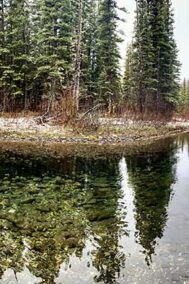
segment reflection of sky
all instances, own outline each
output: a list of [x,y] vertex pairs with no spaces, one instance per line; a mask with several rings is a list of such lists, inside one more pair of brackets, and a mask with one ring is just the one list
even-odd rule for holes
[[[187,283],[189,276],[189,213],[188,207],[189,201],[189,155],[188,144],[186,141],[182,149],[179,149],[177,153],[178,161],[176,165],[176,170],[177,182],[172,186],[174,194],[167,209],[168,219],[162,239],[158,239],[158,244],[156,247],[155,253],[152,258],[153,262],[150,267],[147,267],[145,262],[140,243],[136,243],[135,230],[136,232],[136,215],[135,192],[129,180],[129,173],[126,161],[124,157],[119,161],[119,169],[120,185],[123,195],[119,200],[118,208],[120,205],[123,209],[122,213],[126,212],[124,219],[128,224],[127,228],[128,236],[124,236],[120,238],[120,247],[126,255],[126,265],[121,270],[119,284],[132,283],[140,284],[159,283],[167,284],[174,283]],[[95,275],[99,273],[93,264],[94,256],[93,251],[98,248],[98,243],[94,243],[93,235],[86,241],[81,258],[71,252],[69,262],[60,265],[58,274],[54,280],[56,284],[93,284]],[[29,269],[30,259],[26,257],[30,248],[28,242],[23,239],[24,249],[22,255],[26,262],[22,271],[16,273],[13,269],[9,268],[3,274],[0,284],[32,284],[41,283],[41,278],[34,276]],[[85,179],[87,184],[88,178]]]
[[29,268],[24,267],[23,271],[19,272],[16,273],[13,269],[7,269],[4,273],[4,274],[1,281],[0,279],[0,284],[34,284],[41,283],[42,279],[38,277],[36,277],[27,269]]
[[123,246],[128,248],[127,249],[127,255],[129,255],[136,249],[135,236],[134,237],[136,223],[134,214],[135,210],[134,200],[135,196],[134,195],[134,191],[131,187],[128,182],[129,176],[128,178],[128,174],[126,160],[124,157],[120,160],[119,165],[119,171],[121,179],[121,188],[123,192],[122,203],[124,203],[124,206],[122,205],[124,209],[127,213],[125,219],[127,223],[127,228],[129,236],[130,237],[124,237],[123,240]]
[[[176,183],[174,186],[174,195],[171,202],[169,206],[169,212],[168,210],[169,219],[167,224],[168,230],[165,231],[164,239],[165,237],[169,243],[177,243],[186,245],[186,239],[189,240],[189,213],[188,209],[189,203],[189,171],[188,146],[189,145],[185,144],[183,150],[178,151],[179,157],[177,167],[177,176],[178,178]],[[189,242],[187,242],[187,245],[189,245]]]
[[[189,60],[188,56],[189,44],[189,28],[188,30],[189,24],[189,0],[173,0],[173,6],[175,10],[175,36],[177,43],[177,44],[179,51],[179,58],[182,64],[181,77],[189,77]],[[133,28],[134,13],[135,7],[135,0],[117,0],[119,6],[126,7],[128,12],[126,16],[126,23],[122,23],[121,25],[121,29],[124,30],[125,34],[125,41],[121,46],[121,52],[122,56],[125,56],[125,51],[127,44],[131,41]]]
[[[127,249],[127,253],[130,249],[132,251],[130,257],[127,258],[126,267],[124,274],[125,278],[121,279],[120,284],[124,283],[125,279],[127,279],[128,283],[146,284],[153,283],[162,283],[166,284],[173,283],[188,283],[189,273],[189,213],[188,209],[189,195],[189,154],[188,145],[186,142],[182,150],[177,151],[178,161],[176,167],[176,173],[177,181],[175,185],[173,185],[173,195],[167,210],[168,210],[168,220],[165,229],[164,235],[162,239],[158,239],[159,244],[156,248],[156,252],[153,258],[153,262],[149,268],[144,265],[143,256],[139,244],[133,243],[127,238],[123,238],[122,245]],[[122,188],[126,188],[124,191],[129,214],[134,210],[133,201],[129,192],[131,192],[133,197],[132,188],[130,188],[128,183],[122,184]],[[123,164],[124,160],[122,160],[122,170],[123,168]]]
[[[55,280],[55,284],[76,284],[74,283],[82,284],[86,284],[93,283],[93,279],[98,272],[95,267],[93,267],[91,263],[90,266],[90,274],[88,270],[87,272],[86,266],[87,268],[86,263],[90,263],[91,261],[91,255],[89,254],[90,250],[93,250],[94,248],[90,241],[86,241],[86,246],[84,250],[81,258],[76,257],[74,253],[70,258],[69,262],[67,265],[63,263],[60,268],[58,275],[58,276]],[[69,265],[71,262],[71,269],[69,269]]]

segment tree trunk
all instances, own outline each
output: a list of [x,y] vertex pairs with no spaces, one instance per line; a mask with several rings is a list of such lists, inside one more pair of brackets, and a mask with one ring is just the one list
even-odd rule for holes
[[75,115],[76,115],[79,109],[79,92],[80,86],[81,68],[81,63],[82,39],[83,18],[83,0],[79,0],[79,13],[78,26],[76,30],[77,39],[76,44],[76,51],[75,66],[75,70],[73,86],[73,96],[74,104],[75,112],[74,110]]

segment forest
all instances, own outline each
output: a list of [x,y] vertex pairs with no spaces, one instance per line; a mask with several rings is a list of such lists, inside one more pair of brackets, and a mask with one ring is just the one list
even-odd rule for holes
[[189,0],[0,0],[0,284],[126,284],[168,284],[172,283],[189,284],[189,138],[189,66],[187,61],[189,42]]
[[120,64],[121,56],[119,46],[126,36],[125,31],[118,31],[119,21],[125,21],[126,9],[118,6],[117,1],[113,0],[18,0],[0,0],[0,112],[36,111],[44,113],[58,113],[68,120],[76,116],[81,112],[99,108],[104,112],[112,115],[139,114],[143,116],[151,114],[172,115],[176,109],[185,110],[189,103],[188,84],[186,80],[180,85],[180,63],[178,59],[178,51],[174,36],[174,11],[170,0],[136,0],[136,8],[133,38],[127,50],[125,58],[125,71],[121,70]]

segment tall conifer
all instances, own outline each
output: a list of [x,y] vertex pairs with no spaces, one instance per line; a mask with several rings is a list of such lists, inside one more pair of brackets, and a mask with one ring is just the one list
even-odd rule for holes
[[27,108],[28,93],[30,89],[31,79],[31,68],[32,62],[30,52],[30,32],[31,24],[29,18],[29,3],[25,0],[8,0],[1,2],[1,8],[3,15],[3,20],[4,26],[2,30],[2,37],[0,53],[1,60],[0,71],[1,75],[0,82],[0,87],[3,93],[3,96],[11,97],[15,99],[21,97],[21,101],[24,103],[24,107]]
[[35,20],[36,24],[37,22],[36,33],[34,36],[36,39],[36,43],[35,62],[37,69],[36,75],[36,79],[41,85],[43,91],[42,92],[45,96],[50,98],[50,100],[54,100],[56,96],[62,92],[62,88],[70,85],[71,84],[73,68],[73,61],[72,38],[73,34],[72,29],[72,24],[73,14],[71,2],[70,0],[61,1],[51,0],[53,1],[43,0],[38,0],[38,4],[37,6],[39,10],[37,17]]
[[141,113],[150,112],[160,112],[164,113],[171,112],[175,107],[178,101],[179,81],[179,63],[177,57],[177,50],[174,38],[174,15],[171,6],[171,0],[136,0],[136,15],[135,30],[133,44],[132,71],[132,76],[130,80],[133,84],[133,96],[137,98],[137,108]]
[[100,0],[99,5],[98,27],[97,56],[97,70],[98,90],[98,94],[99,98],[103,100],[107,103],[111,101],[116,101],[120,94],[120,68],[119,70],[120,62],[120,55],[118,45],[122,40],[119,36],[117,29],[119,18],[117,12],[118,7],[117,5],[117,1],[113,0]]

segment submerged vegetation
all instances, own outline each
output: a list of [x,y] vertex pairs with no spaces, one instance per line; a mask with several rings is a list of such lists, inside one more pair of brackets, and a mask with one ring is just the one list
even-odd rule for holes
[[[129,205],[125,203],[126,194],[122,185],[125,173],[122,169],[127,162],[129,183],[134,188],[134,202],[136,210],[132,213],[136,221],[135,241],[143,250],[144,258],[150,266],[158,241],[162,238],[167,219],[167,209],[174,181],[175,148],[169,140],[165,148],[159,148],[160,153],[153,153],[130,155],[123,159],[121,155],[109,153],[108,156],[101,155],[96,157],[79,156],[65,156],[58,159],[47,156],[42,158],[40,154],[32,159],[30,155],[17,154],[6,152],[0,156],[0,194],[0,247],[0,277],[1,279],[8,268],[12,268],[16,274],[22,271],[25,266],[38,279],[38,283],[57,283],[61,268],[68,273],[73,271],[76,259],[82,260],[86,271],[91,272],[85,276],[81,273],[80,277],[90,277],[86,283],[118,283],[121,273],[129,256],[126,252],[124,243],[133,233],[128,227],[130,219],[127,219]],[[162,187],[158,188],[160,179]]]

